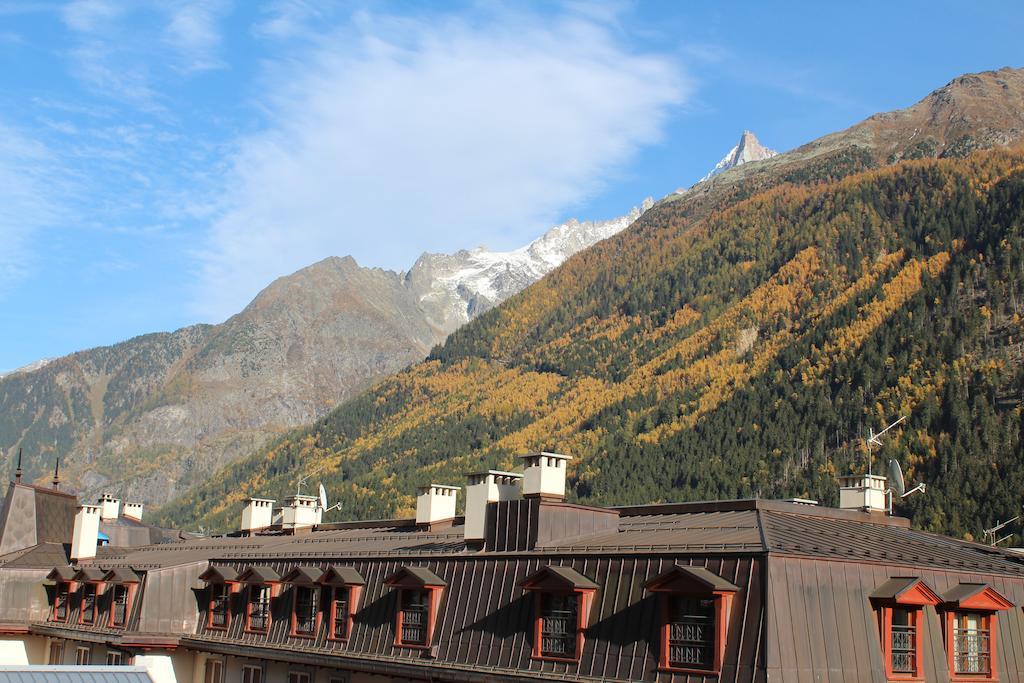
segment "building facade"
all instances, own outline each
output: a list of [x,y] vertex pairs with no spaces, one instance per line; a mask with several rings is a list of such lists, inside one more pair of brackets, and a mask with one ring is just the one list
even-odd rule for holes
[[575,505],[563,501],[565,460],[550,454],[531,454],[524,473],[486,472],[470,475],[464,516],[454,516],[457,489],[433,485],[420,492],[417,519],[285,526],[279,521],[297,516],[248,510],[243,530],[227,537],[182,539],[139,546],[97,546],[92,556],[69,557],[66,545],[43,543],[0,557],[0,592],[8,601],[0,627],[32,663],[129,663],[148,667],[154,680],[202,683],[569,680],[578,681],[1024,681],[1024,562],[1014,553],[910,529],[908,521],[871,509],[832,509],[802,502],[750,500],[611,508]]

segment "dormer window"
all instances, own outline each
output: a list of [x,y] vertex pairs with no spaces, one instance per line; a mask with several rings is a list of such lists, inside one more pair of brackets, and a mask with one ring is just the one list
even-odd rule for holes
[[429,648],[432,640],[441,598],[446,584],[442,579],[425,567],[404,567],[385,580],[385,585],[396,589],[398,599],[395,621],[395,647]]
[[298,566],[293,568],[282,577],[282,582],[293,586],[292,593],[291,636],[312,637],[317,633],[320,622],[320,614],[319,605],[321,592],[319,582],[324,573],[322,569],[316,567]]
[[97,601],[103,585],[103,579],[106,573],[97,567],[84,567],[75,574],[75,581],[81,586],[80,595],[79,623],[86,625],[92,625],[96,623],[97,611]]
[[579,660],[584,646],[584,632],[588,625],[588,617],[594,594],[598,588],[597,584],[570,567],[550,566],[541,569],[526,578],[522,584],[523,589],[534,594],[533,659],[573,662]]
[[229,608],[230,596],[230,591],[227,584],[219,583],[210,585],[209,618],[208,626],[212,629],[217,629],[226,630],[230,622],[230,612]]
[[1012,603],[988,585],[981,583],[960,583],[944,595],[940,610],[943,617],[944,638],[949,669],[954,681],[988,681],[997,680],[996,656],[996,613],[1013,607]]
[[660,649],[659,668],[667,672],[720,672],[723,664],[732,602],[739,588],[706,568],[677,565],[646,583],[646,589],[658,595],[661,601]]
[[87,583],[82,586],[80,621],[84,624],[90,625],[95,623],[96,614],[97,584]]
[[345,566],[331,566],[318,581],[328,593],[330,599],[328,633],[328,640],[345,641],[350,637],[354,615],[356,611],[359,599],[365,582],[363,578],[354,568]]
[[56,622],[67,622],[69,613],[70,597],[75,589],[74,579],[76,575],[75,570],[68,566],[57,566],[47,575],[47,579],[54,582],[53,599],[50,620]]
[[66,582],[59,582],[56,587],[52,620],[59,622],[66,622],[68,613],[68,602],[70,591],[70,585]]
[[231,618],[230,601],[230,595],[240,587],[238,571],[230,567],[212,565],[198,577],[208,584],[208,595],[206,627],[213,630],[225,630],[229,627]]
[[131,568],[116,568],[109,571],[104,577],[104,582],[111,587],[108,592],[110,596],[108,626],[114,628],[122,628],[126,626],[131,610],[132,601],[140,581],[139,577]]
[[885,672],[888,680],[921,680],[923,676],[923,650],[922,646],[923,610],[928,605],[937,606],[941,601],[937,594],[923,581],[917,577],[894,577],[885,582],[872,593],[870,598],[877,611],[879,630]]
[[245,630],[250,632],[267,633],[271,622],[271,609],[272,587],[267,584],[250,584],[248,587]]
[[292,635],[311,637],[315,634],[318,617],[317,602],[319,595],[318,588],[307,586],[294,586],[294,593],[292,623]]

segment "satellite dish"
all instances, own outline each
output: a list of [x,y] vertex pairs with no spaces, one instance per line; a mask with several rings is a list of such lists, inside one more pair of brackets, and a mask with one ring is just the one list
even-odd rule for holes
[[327,494],[324,486],[321,482],[319,485],[319,502],[321,510],[326,510],[328,507]]
[[894,492],[901,497],[905,494],[905,481],[901,466],[896,459],[890,459],[889,464],[889,476]]

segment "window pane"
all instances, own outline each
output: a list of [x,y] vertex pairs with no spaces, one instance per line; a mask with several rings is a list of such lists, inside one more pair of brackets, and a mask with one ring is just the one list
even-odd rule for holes
[[425,645],[426,641],[429,610],[429,595],[427,591],[411,590],[402,590],[401,635],[402,644]]
[[544,593],[541,598],[542,608],[541,621],[541,655],[546,656],[576,658],[577,624],[577,616],[578,596],[574,594],[566,595]]
[[956,673],[988,675],[991,671],[990,640],[990,634],[985,616],[977,613],[956,613],[954,620],[954,664]]
[[228,598],[229,594],[226,585],[222,584],[211,584],[211,626],[218,627],[226,627],[228,623]]
[[249,617],[248,628],[252,630],[261,631],[265,631],[269,628],[270,618],[270,602],[271,600],[270,587],[265,585],[253,585],[249,587]]
[[332,634],[334,638],[343,639],[347,637],[348,621],[348,613],[349,589],[345,587],[335,587],[333,595],[333,609],[334,621]]
[[260,667],[248,666],[243,667],[243,683],[262,683],[262,670]]
[[892,620],[891,635],[891,668],[894,673],[901,673],[912,674],[916,673],[917,634],[911,611],[906,609],[894,608],[891,615]]
[[223,683],[223,663],[219,660],[206,660],[205,670],[204,683]]
[[61,583],[57,588],[55,613],[54,618],[58,621],[65,621],[67,617],[69,591],[67,584]]
[[96,586],[93,584],[88,584],[83,587],[82,608],[82,623],[91,624],[95,622],[96,592]]
[[128,599],[129,587],[122,585],[115,585],[112,598],[113,622],[114,626],[121,626],[125,625],[127,619]]
[[312,588],[301,586],[296,586],[295,591],[295,632],[299,634],[311,634],[315,632],[316,606],[316,590]]
[[685,668],[710,669],[714,664],[715,626],[715,600],[696,597],[671,596],[669,602],[669,654],[668,658],[670,666]]

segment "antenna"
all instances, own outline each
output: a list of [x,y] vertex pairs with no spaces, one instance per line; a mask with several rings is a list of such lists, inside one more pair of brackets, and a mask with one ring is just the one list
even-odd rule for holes
[[1000,543],[1013,537],[1013,533],[1007,534],[996,539],[996,534],[1011,524],[1021,519],[1023,515],[1018,515],[1004,522],[999,522],[991,528],[983,531],[984,535],[990,546],[996,546]]
[[311,475],[307,475],[307,476],[299,478],[297,481],[296,495],[301,495],[301,487],[304,482],[309,479]]
[[891,429],[904,421],[907,417],[902,415],[899,419],[891,423],[880,432],[876,434],[869,427],[869,437],[866,442],[867,447],[868,469],[868,474],[872,474],[872,462],[873,460],[871,446],[881,446],[882,444],[880,437]]
[[898,461],[894,459],[890,459],[889,464],[889,477],[892,484],[893,491],[898,495],[902,497],[905,493],[905,481],[902,469]]
[[22,479],[23,474],[22,467],[22,449],[23,448],[19,447],[18,454],[17,466],[15,474],[15,483],[20,483]]
[[328,506],[328,502],[326,490],[322,482],[319,486],[319,499],[320,507],[323,512],[329,512],[335,510],[340,510],[342,506],[341,502],[336,503],[332,506]]

